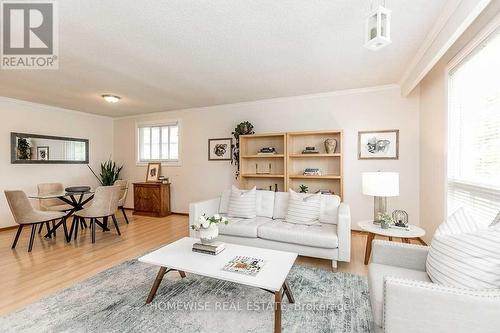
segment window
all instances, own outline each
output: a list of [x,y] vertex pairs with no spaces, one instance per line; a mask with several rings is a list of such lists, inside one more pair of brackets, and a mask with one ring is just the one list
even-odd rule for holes
[[467,208],[478,218],[486,223],[491,222],[500,209],[500,30],[496,30],[457,66],[450,72],[449,81],[448,138],[448,214],[452,213],[457,209],[463,206]]
[[162,161],[167,162],[179,162],[179,126],[178,121],[174,123],[166,124],[144,125],[138,125],[138,132],[139,142],[138,147],[138,162]]

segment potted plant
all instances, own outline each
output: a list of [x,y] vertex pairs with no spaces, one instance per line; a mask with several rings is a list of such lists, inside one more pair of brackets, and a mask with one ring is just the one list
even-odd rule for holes
[[17,146],[18,150],[18,159],[23,160],[29,160],[30,158],[30,144],[28,140],[26,138],[20,137],[19,139],[18,137],[18,142]]
[[383,229],[387,229],[390,228],[391,225],[394,225],[394,220],[390,214],[384,213],[379,213],[377,216],[378,221],[380,221],[382,230]]
[[218,236],[218,224],[221,223],[228,224],[228,220],[224,217],[217,214],[207,218],[204,213],[198,220],[196,224],[191,225],[192,229],[200,232],[200,239],[203,244],[209,244],[213,242]]
[[255,132],[253,130],[254,126],[249,122],[248,121],[244,121],[237,125],[233,132],[232,133],[235,139],[235,143],[232,146],[232,152],[233,158],[231,163],[235,164],[237,169],[236,172],[236,178],[238,178],[240,172],[239,159],[239,136],[242,135],[254,134]]
[[101,166],[100,181],[103,186],[109,186],[113,185],[115,181],[119,179],[119,176],[123,166],[118,167],[115,162],[109,160],[101,164]]

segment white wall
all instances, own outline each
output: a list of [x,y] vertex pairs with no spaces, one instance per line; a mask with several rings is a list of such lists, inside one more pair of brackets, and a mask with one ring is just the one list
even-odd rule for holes
[[[112,155],[113,143],[113,122],[111,118],[87,114],[44,105],[0,97],[0,156],[4,156],[0,161],[0,192],[9,189],[21,189],[28,193],[36,193],[36,184],[44,182],[61,182],[67,186],[81,184],[98,185],[97,181],[85,164],[50,164],[44,165],[10,164],[10,132],[19,132],[83,138],[89,139],[90,149],[90,164],[97,173],[100,162],[107,160]],[[15,225],[4,195],[0,193],[0,228]]]
[[[256,132],[279,132],[330,129],[344,129],[344,160],[345,180],[344,185],[345,201],[351,205],[353,224],[362,219],[370,219],[373,215],[373,199],[361,194],[361,173],[365,171],[396,171],[401,173],[401,197],[389,199],[390,209],[400,208],[408,212],[412,223],[419,224],[419,94],[418,89],[406,99],[401,97],[399,87],[395,86],[380,87],[354,90],[332,93],[285,98],[175,111],[115,119],[114,156],[116,161],[125,165],[123,176],[132,181],[141,181],[145,179],[146,167],[136,165],[135,126],[136,122],[159,120],[177,119],[181,120],[181,167],[162,167],[162,174],[170,177],[172,184],[172,201],[173,211],[186,213],[190,202],[215,197],[234,182],[234,167],[227,161],[207,161],[207,139],[212,138],[230,137],[235,125],[242,121],[247,120],[254,124]],[[357,133],[362,130],[380,130],[383,129],[400,129],[400,159],[371,161],[357,160]],[[126,207],[133,207],[133,198],[131,194],[127,201]]]

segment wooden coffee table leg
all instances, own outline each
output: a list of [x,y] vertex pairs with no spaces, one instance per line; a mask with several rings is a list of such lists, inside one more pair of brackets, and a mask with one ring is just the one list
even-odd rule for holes
[[371,254],[372,246],[372,242],[374,238],[375,234],[371,233],[368,233],[366,246],[365,253],[365,257],[364,264],[367,265],[368,265],[369,259]]
[[146,301],[146,305],[147,304],[151,303],[154,298],[164,276],[167,270],[167,268],[165,267],[161,267],[159,271]]
[[186,276],[185,272],[183,271],[179,271],[181,270],[178,271],[181,277],[181,278],[185,278]]
[[289,302],[289,303],[294,304],[295,302],[292,292],[286,280],[283,285],[283,289],[284,289],[286,295]]
[[388,239],[389,237],[389,241],[393,241],[393,237],[389,236]]
[[409,244],[410,242],[408,238],[402,238],[402,242],[405,243]]
[[274,332],[277,333],[281,333],[281,308],[282,294],[281,290],[275,292],[275,327]]

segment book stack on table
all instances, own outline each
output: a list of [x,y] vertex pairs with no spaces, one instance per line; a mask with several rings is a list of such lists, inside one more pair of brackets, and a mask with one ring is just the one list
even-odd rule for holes
[[215,242],[211,244],[204,244],[200,242],[198,242],[193,244],[192,251],[205,254],[216,255],[223,251],[225,247],[225,244],[220,242]]

